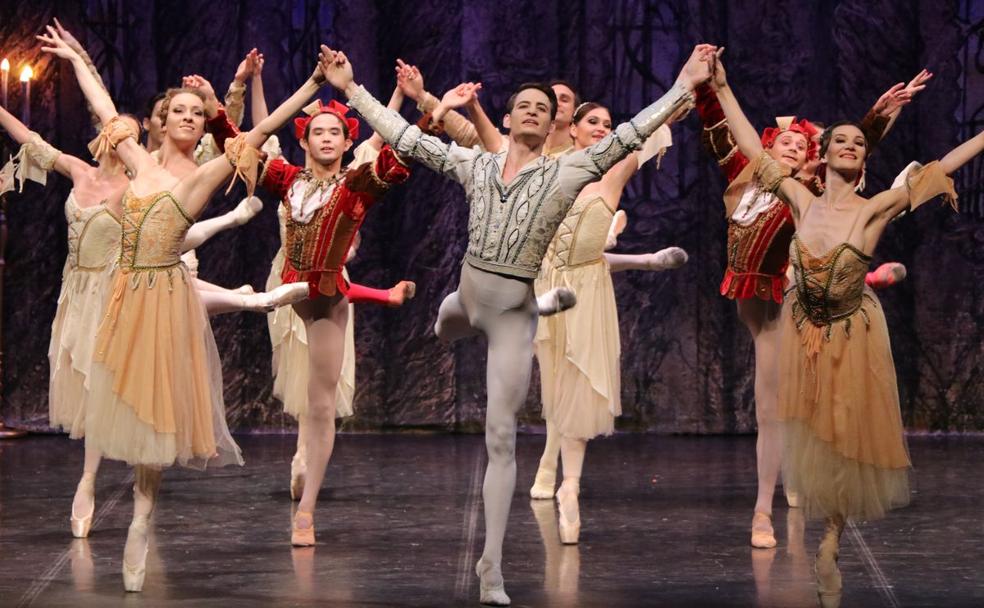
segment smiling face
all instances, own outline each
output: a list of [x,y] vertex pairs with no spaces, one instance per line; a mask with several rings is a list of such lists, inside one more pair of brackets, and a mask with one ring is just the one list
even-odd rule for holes
[[576,149],[583,149],[598,142],[610,133],[612,129],[612,122],[609,111],[603,107],[597,107],[587,112],[578,122],[570,126],[571,137],[574,139]]
[[526,137],[537,138],[544,142],[552,127],[552,102],[545,93],[535,88],[527,88],[519,92],[516,96],[512,109],[506,117],[506,126],[513,137]]
[[858,173],[862,170],[867,152],[867,144],[864,134],[857,126],[849,124],[835,126],[832,130],[823,157],[827,164],[829,169],[844,173]]
[[340,161],[344,152],[350,149],[353,142],[348,136],[345,127],[340,118],[330,113],[322,113],[315,116],[308,124],[305,137],[300,143],[310,161],[326,167]]
[[197,95],[192,93],[178,92],[171,96],[165,105],[166,110],[162,126],[165,136],[177,142],[197,142],[203,136],[205,121],[204,101]]
[[775,160],[790,167],[795,172],[803,168],[807,161],[808,141],[805,135],[794,131],[787,130],[779,134],[775,139],[771,147],[767,149],[767,153]]

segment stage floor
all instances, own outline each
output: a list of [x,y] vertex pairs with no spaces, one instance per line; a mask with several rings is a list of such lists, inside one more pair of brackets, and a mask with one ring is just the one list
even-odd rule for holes
[[[68,514],[81,465],[82,445],[62,437],[34,437],[0,443],[0,606],[88,607],[127,606],[477,606],[477,581],[473,569],[482,544],[481,486],[485,460],[483,437],[438,435],[350,435],[340,436],[316,516],[319,544],[314,549],[292,549],[289,544],[290,501],[287,489],[293,436],[239,436],[247,466],[203,472],[166,471],[153,529],[144,593],[125,594],[119,572],[131,505],[129,470],[118,462],[104,462],[97,485],[97,517],[89,540],[71,539]],[[553,501],[530,501],[527,495],[544,437],[521,435],[518,447],[519,475],[506,542],[504,573],[513,606],[684,607],[816,606],[811,567],[821,524],[806,522],[778,496],[775,513],[778,548],[756,551],[746,544],[755,495],[754,437],[701,438],[625,435],[590,443],[582,482],[580,546],[560,545]],[[843,607],[984,606],[984,518],[980,507],[984,498],[984,437],[910,437],[915,470],[913,504],[878,523],[849,526],[844,535],[840,564],[844,577]]]

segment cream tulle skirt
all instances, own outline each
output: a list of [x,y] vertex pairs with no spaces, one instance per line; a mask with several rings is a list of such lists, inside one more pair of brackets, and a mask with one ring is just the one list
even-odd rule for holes
[[540,295],[554,288],[563,286],[575,290],[578,304],[569,310],[539,320],[534,346],[541,373],[541,392],[544,418],[554,424],[563,436],[582,439],[611,434],[614,429],[614,418],[621,414],[620,389],[620,342],[616,302],[608,264],[602,257],[596,262],[559,270],[545,265],[535,284],[536,295]]

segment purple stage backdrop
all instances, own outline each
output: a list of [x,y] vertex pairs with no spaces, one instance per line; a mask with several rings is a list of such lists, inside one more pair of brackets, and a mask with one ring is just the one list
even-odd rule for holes
[[[200,73],[223,91],[244,53],[255,45],[266,55],[264,79],[271,108],[309,74],[320,42],[345,50],[355,66],[357,79],[385,100],[393,87],[393,64],[398,56],[421,67],[428,89],[437,94],[464,80],[483,81],[482,100],[492,115],[501,115],[511,87],[525,80],[565,77],[578,86],[584,99],[601,101],[622,119],[665,92],[694,43],[705,41],[726,46],[730,79],[756,125],[767,126],[776,114],[796,114],[824,122],[861,116],[885,89],[927,67],[936,74],[928,89],[905,111],[868,168],[868,194],[886,186],[909,161],[935,159],[962,138],[979,131],[984,97],[981,56],[984,2],[868,0],[802,2],[767,0],[555,0],[480,2],[339,0],[227,1],[81,0],[77,2],[1,0],[0,55],[34,67],[32,127],[64,150],[81,155],[93,132],[70,67],[40,53],[34,37],[55,15],[86,44],[120,108],[142,114],[145,100],[189,73]],[[686,268],[668,273],[626,273],[615,276],[623,346],[623,414],[619,429],[680,433],[734,433],[754,430],[751,341],[731,302],[717,295],[725,260],[724,181],[699,144],[697,119],[693,116],[674,128],[675,143],[658,170],[650,165],[634,179],[622,203],[631,221],[616,250],[637,253],[679,244],[692,256]],[[404,277],[418,282],[418,297],[401,310],[357,309],[357,414],[343,429],[429,428],[470,431],[480,428],[484,413],[484,342],[475,339],[447,348],[431,331],[439,301],[455,287],[466,237],[467,208],[459,187],[419,168],[413,178],[370,212],[352,277],[362,283],[384,286]],[[934,204],[896,222],[888,230],[875,261],[898,260],[910,270],[906,282],[882,293],[892,335],[905,421],[913,429],[956,431],[984,429],[984,280],[984,195],[981,188],[982,161],[959,174],[960,215]],[[40,430],[47,424],[47,349],[66,246],[62,205],[70,184],[54,175],[45,189],[32,184],[8,201],[9,236],[3,316],[3,413],[9,421]],[[271,395],[270,350],[264,316],[234,313],[212,319],[224,369],[230,425],[239,430],[276,431],[293,427]],[[221,234],[199,249],[202,278],[226,286],[263,286],[278,242],[274,200],[263,194],[267,208],[247,226]],[[523,422],[539,425],[539,385],[534,378]],[[205,216],[230,210],[243,194],[241,186],[229,196],[216,196]],[[16,114],[22,107],[21,89],[12,72],[9,106]],[[289,158],[303,162],[288,130],[280,134]],[[403,113],[416,116],[409,102]]]

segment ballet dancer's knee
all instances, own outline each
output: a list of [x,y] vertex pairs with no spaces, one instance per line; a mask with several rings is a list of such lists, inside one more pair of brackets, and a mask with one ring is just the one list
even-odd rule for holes
[[487,422],[486,427],[486,443],[487,451],[490,462],[503,463],[513,462],[515,458],[515,452],[516,430],[515,422],[511,421],[507,423],[501,423]]

